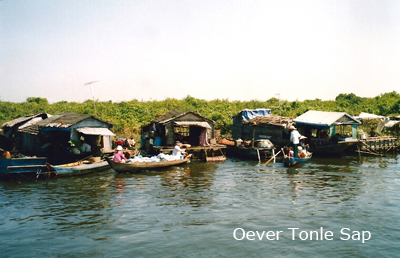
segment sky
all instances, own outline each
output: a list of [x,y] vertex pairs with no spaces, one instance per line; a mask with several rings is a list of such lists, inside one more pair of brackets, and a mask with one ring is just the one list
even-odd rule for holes
[[400,1],[392,0],[168,0],[0,0],[0,101],[23,102],[30,97],[46,98],[50,103],[62,101],[82,102],[92,98],[99,101],[162,100],[169,98],[182,99],[188,96],[206,100],[227,99],[231,101],[266,100],[275,97],[290,101],[311,99],[334,100],[337,95],[353,93],[362,97],[373,97],[400,89]]

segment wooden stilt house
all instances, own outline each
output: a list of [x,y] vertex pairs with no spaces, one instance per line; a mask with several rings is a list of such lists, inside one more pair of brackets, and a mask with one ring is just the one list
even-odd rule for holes
[[177,110],[173,110],[157,117],[148,124],[142,127],[141,136],[141,143],[142,149],[146,151],[150,154],[156,154],[160,152],[167,153],[171,153],[176,141],[179,141],[185,145],[191,147],[187,150],[193,154],[194,158],[202,158],[206,155],[213,155],[214,149],[221,149],[213,143],[215,142],[214,137],[214,121],[194,112],[190,111],[183,112]]

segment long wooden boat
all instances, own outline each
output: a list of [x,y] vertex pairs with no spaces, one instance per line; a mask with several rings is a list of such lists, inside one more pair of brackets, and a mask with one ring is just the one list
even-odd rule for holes
[[82,175],[100,171],[110,168],[110,166],[107,161],[103,160],[101,160],[97,162],[92,163],[88,160],[86,160],[82,161],[59,165],[51,165],[51,169],[55,170],[57,178],[58,177],[66,177],[71,176]]
[[308,150],[314,154],[312,155],[323,156],[329,156],[327,157],[336,156],[341,156],[344,152],[347,149],[358,142],[354,141],[340,141],[337,143],[331,143],[327,141],[325,145],[318,145],[310,144],[310,149]]
[[181,165],[187,163],[190,159],[192,155],[190,154],[183,159],[180,159],[168,161],[150,162],[130,162],[124,163],[114,162],[111,157],[107,157],[106,159],[107,161],[114,170],[118,173],[135,173],[139,172],[143,170],[153,170],[165,168],[167,167]]
[[42,170],[46,168],[46,164],[47,158],[43,157],[24,157],[20,158],[0,158],[0,177],[4,178],[9,177],[15,176],[30,177],[35,177],[39,176]]
[[[219,143],[226,145],[226,156],[233,157],[245,160],[256,160],[260,161],[269,158],[274,155],[274,145],[268,140],[257,140],[255,146],[249,145],[238,145],[234,140],[220,139]],[[265,142],[263,141],[268,141],[268,144],[259,144]]]

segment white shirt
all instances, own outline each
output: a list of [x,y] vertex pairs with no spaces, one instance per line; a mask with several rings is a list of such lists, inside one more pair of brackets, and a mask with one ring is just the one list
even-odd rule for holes
[[174,146],[176,147],[174,147],[172,155],[174,156],[178,156],[183,155],[181,154],[186,152],[177,145]]
[[291,133],[290,137],[290,141],[294,144],[299,144],[299,140],[301,136],[301,135],[297,130],[293,130]]

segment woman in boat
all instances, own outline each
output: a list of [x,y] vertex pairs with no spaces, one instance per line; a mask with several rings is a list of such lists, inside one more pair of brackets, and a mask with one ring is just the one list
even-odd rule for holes
[[114,160],[114,162],[125,163],[127,159],[126,158],[122,150],[123,149],[121,145],[119,145],[117,146],[117,150],[114,154],[113,162]]
[[300,141],[299,145],[303,148],[301,149],[308,151],[309,149],[309,144],[306,144],[305,139],[307,139],[307,137],[303,136],[300,137]]

